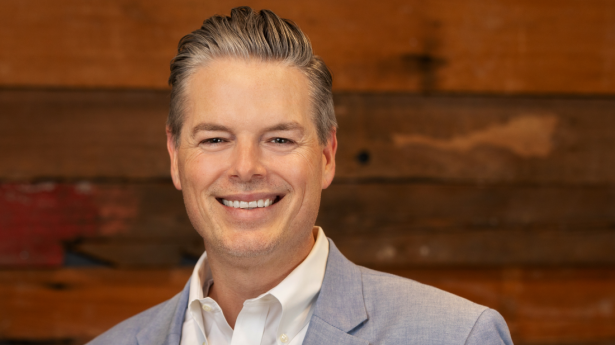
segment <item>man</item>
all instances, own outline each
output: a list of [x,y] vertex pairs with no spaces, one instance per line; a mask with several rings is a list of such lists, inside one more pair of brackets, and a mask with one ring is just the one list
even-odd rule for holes
[[294,24],[266,10],[257,13],[246,7],[233,9],[230,17],[215,16],[205,21],[202,28],[183,38],[171,67],[172,101],[167,127],[167,145],[171,160],[171,175],[176,188],[182,190],[188,215],[194,227],[204,239],[206,251],[199,260],[189,282],[179,295],[120,324],[94,340],[92,344],[421,344],[512,344],[505,322],[497,312],[434,288],[406,279],[356,266],[343,257],[321,228],[315,226],[322,190],[330,185],[335,173],[336,125],[331,92],[332,78],[325,64],[312,53],[310,42]]

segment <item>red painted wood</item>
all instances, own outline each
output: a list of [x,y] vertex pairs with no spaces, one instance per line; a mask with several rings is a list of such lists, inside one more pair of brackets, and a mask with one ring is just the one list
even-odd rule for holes
[[42,183],[38,184],[6,184],[0,185],[0,266],[18,267],[57,266],[62,264],[64,257],[62,241],[93,235],[96,231],[96,219],[99,215],[98,209],[94,201],[92,187],[88,184],[65,184]]

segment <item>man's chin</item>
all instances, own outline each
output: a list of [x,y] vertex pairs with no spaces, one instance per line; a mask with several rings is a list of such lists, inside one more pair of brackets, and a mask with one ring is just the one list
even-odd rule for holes
[[274,252],[279,247],[280,239],[275,237],[273,238],[268,238],[253,233],[249,234],[243,234],[243,236],[235,236],[227,238],[210,241],[209,245],[219,253],[228,256],[239,258],[253,258],[267,256]]

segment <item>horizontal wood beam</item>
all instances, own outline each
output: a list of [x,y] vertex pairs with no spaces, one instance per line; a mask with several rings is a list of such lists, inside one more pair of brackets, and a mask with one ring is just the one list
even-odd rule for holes
[[65,260],[64,249],[78,252],[82,250],[91,254],[94,258],[113,264],[124,266],[144,265],[148,266],[165,265],[169,266],[179,264],[184,252],[190,252],[194,242],[200,242],[200,238],[193,229],[187,217],[181,194],[170,183],[125,185],[121,184],[96,184],[83,182],[74,184],[43,183],[39,184],[0,184],[0,266],[21,267],[61,266]]
[[353,179],[420,179],[482,183],[577,184],[612,184],[615,180],[615,154],[609,147],[615,143],[611,130],[612,112],[615,107],[615,99],[583,98],[478,97],[465,96],[425,97],[400,94],[341,94],[336,97],[336,112],[340,126],[338,137],[339,144],[337,177]]
[[[432,285],[497,310],[504,316],[510,328],[515,344],[605,344],[615,341],[615,311],[615,270],[611,268],[598,268],[586,269],[566,268],[548,269],[542,268],[524,269],[511,267],[499,269],[390,269],[386,271]],[[162,270],[64,269],[58,270],[0,271],[0,310],[3,316],[0,326],[0,340],[27,341],[65,339],[71,344],[82,344],[119,322],[171,297],[180,291],[190,275],[190,268]],[[38,322],[42,307],[46,313],[45,322]]]
[[[538,265],[613,265],[615,248],[615,198],[615,187],[581,187],[489,186],[426,184],[335,184],[324,192],[317,222],[351,260],[366,266],[408,267]],[[9,267],[61,266],[66,249],[118,266],[177,266],[184,257],[197,258],[203,251],[203,241],[191,226],[185,211],[181,194],[169,183],[113,184],[4,184],[0,191],[0,266]]]
[[118,178],[169,178],[169,161],[166,153],[165,134],[165,124],[169,101],[168,92],[134,91],[50,91],[0,90],[0,145],[4,153],[0,165],[0,175],[4,179],[27,179],[31,178],[56,179],[113,177]]
[[[615,136],[611,135],[614,124],[615,98],[556,98],[451,96],[426,97],[406,94],[381,94],[339,93],[334,96],[339,125],[336,179],[340,181],[387,180],[431,180],[465,183],[611,185],[615,184]],[[119,179],[154,180],[169,179],[169,160],[166,152],[164,126],[168,108],[168,91],[65,91],[0,90],[0,122],[0,149],[4,153],[0,165],[0,179],[23,181],[37,180]]]
[[320,0],[305,3],[271,0],[192,1],[156,2],[141,0],[84,1],[74,0],[5,0],[0,18],[0,32],[6,33],[0,41],[0,86],[44,86],[138,88],[166,88],[170,61],[182,36],[198,28],[204,19],[215,14],[229,15],[231,7],[248,4],[256,9],[267,8],[298,23],[309,36],[316,52],[328,63],[335,77],[335,90],[361,91],[614,94],[615,90],[615,38],[612,27],[615,17],[615,3],[607,0],[592,1],[591,6],[577,0],[500,0],[487,3],[481,0],[437,1],[402,0],[343,2]]
[[[0,325],[0,340],[27,341],[62,339],[67,340],[69,344],[83,344],[120,322],[165,300],[170,298],[181,291],[190,275],[190,269],[156,270],[129,270],[119,271],[104,269],[79,269],[16,271],[0,271],[0,311],[3,316]],[[42,309],[45,312],[44,322],[40,322]]]

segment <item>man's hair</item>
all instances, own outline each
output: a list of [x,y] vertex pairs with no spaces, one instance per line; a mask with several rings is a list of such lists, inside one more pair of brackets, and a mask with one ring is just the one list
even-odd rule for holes
[[331,130],[337,127],[332,98],[332,75],[322,60],[314,54],[309,39],[292,21],[280,18],[270,10],[262,10],[257,13],[249,7],[238,7],[231,10],[231,17],[215,15],[204,21],[201,28],[183,37],[178,44],[178,53],[171,62],[171,71],[169,83],[172,87],[170,111],[167,122],[174,140],[175,146],[179,147],[179,140],[182,127],[186,101],[185,89],[187,80],[197,69],[213,59],[227,57],[245,59],[255,58],[267,62],[280,62],[297,68],[302,71],[309,81],[310,93],[313,109],[313,118],[317,131],[319,142],[323,145],[327,143]]

